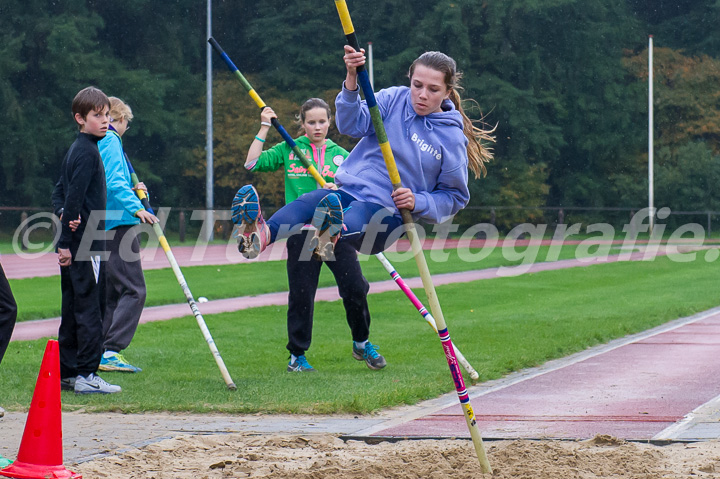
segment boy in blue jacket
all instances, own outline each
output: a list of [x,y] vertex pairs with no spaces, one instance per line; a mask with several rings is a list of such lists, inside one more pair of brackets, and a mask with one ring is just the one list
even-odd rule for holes
[[[140,222],[152,224],[158,222],[157,218],[143,207],[135,192],[121,138],[129,128],[129,123],[134,118],[131,108],[117,97],[110,97],[110,123],[107,135],[98,144],[105,170],[107,189],[107,201],[106,222],[108,259],[103,264],[105,280],[105,306],[103,320],[103,353],[99,367],[101,371],[140,372],[140,368],[129,363],[121,353],[130,343],[136,331],[146,298],[146,288],[139,254],[140,248],[136,227]],[[147,191],[141,182],[137,187]]]

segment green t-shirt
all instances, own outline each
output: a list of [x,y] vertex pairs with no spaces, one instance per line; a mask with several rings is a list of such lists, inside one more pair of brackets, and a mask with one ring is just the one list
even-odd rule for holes
[[[317,189],[318,185],[314,178],[308,173],[301,160],[297,158],[286,142],[282,142],[263,152],[250,171],[257,172],[270,172],[283,168],[285,176],[285,195],[286,203],[290,203],[303,194]],[[336,144],[331,139],[326,139],[324,146],[318,148],[313,145],[307,136],[301,136],[295,140],[298,147],[314,164],[321,176],[328,182],[335,182],[335,172],[349,154],[345,149]]]

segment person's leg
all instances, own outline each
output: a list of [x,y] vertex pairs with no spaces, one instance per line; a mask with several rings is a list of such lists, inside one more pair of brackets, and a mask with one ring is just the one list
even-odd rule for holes
[[108,253],[107,261],[101,262],[101,272],[98,284],[98,291],[101,305],[103,333],[103,338],[105,338],[113,323],[113,318],[120,295],[120,291],[113,279],[115,274],[112,270],[113,264],[115,259],[118,255],[117,250],[119,243],[115,243],[114,238],[106,242]]
[[253,185],[246,185],[239,189],[233,201],[231,212],[232,221],[238,228],[238,250],[245,258],[254,259],[270,244],[279,239],[285,238],[298,231],[304,225],[310,222],[318,202],[323,197],[332,191],[320,189],[304,195],[280,209],[267,221],[262,217],[258,194]]
[[104,341],[103,346],[105,352],[99,370],[110,371],[140,372],[140,368],[128,364],[121,355],[117,354],[128,347],[136,331],[146,298],[146,289],[141,262],[139,257],[140,247],[136,233],[137,229],[127,226],[115,228],[116,232],[112,240],[107,242],[110,254],[105,264],[107,292],[107,305],[103,322]]
[[362,272],[355,249],[348,243],[340,243],[335,248],[335,260],[325,262],[334,276],[338,287],[338,291],[346,311],[346,318],[351,331],[352,339],[357,342],[362,342],[368,339],[371,320],[367,300],[367,295],[369,291],[369,284]]
[[298,232],[298,229],[311,222],[319,202],[328,195],[332,193],[337,193],[332,190],[324,189],[318,189],[302,195],[294,201],[286,205],[280,209],[267,221],[271,234],[271,242],[288,237]]
[[386,367],[386,359],[377,352],[378,347],[368,341],[371,321],[367,300],[367,295],[369,291],[369,284],[363,275],[357,256],[357,253],[350,243],[338,243],[335,248],[335,260],[325,262],[334,274],[346,312],[347,322],[350,327],[353,341],[352,353],[354,358],[365,362],[369,368],[377,370]]
[[61,321],[58,333],[60,368],[60,374],[62,379],[73,383],[74,390],[74,383],[71,379],[77,377],[77,347],[78,347],[76,330],[77,326],[74,311],[74,296],[73,283],[71,277],[70,266],[60,268],[61,274]]
[[358,251],[364,254],[376,254],[383,251],[397,241],[404,231],[401,216],[379,204],[359,201],[352,201],[344,211],[344,228],[338,243],[349,243]]
[[0,363],[1,363],[13,332],[17,317],[17,306],[8,281],[0,263]]
[[340,236],[343,226],[343,206],[340,194],[333,192],[323,197],[317,204],[313,216],[311,224],[315,229],[312,241],[312,248],[320,260],[327,261],[335,260],[334,249],[336,244]]
[[[302,255],[310,236],[308,231],[302,231],[301,233],[290,236],[287,241],[288,258],[286,263],[289,287],[287,321],[288,339],[287,350],[296,358],[303,356],[310,346],[312,337],[314,302],[322,262],[309,255]],[[307,365],[298,363],[291,358],[288,371],[315,370]]]
[[98,285],[96,280],[91,261],[75,261],[68,267],[74,295],[74,303],[73,307],[76,326],[77,348],[77,375],[87,376],[97,371],[102,351],[102,328]]
[[106,394],[120,392],[122,388],[108,383],[96,375],[102,354],[102,320],[101,316],[98,279],[96,275],[91,261],[74,261],[68,268],[74,294],[74,304],[75,330],[77,345],[77,373],[74,391],[78,394]]

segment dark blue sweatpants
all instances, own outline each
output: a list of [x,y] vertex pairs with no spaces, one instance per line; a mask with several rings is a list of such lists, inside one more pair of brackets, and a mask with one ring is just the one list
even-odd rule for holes
[[301,196],[296,200],[286,205],[275,213],[267,222],[271,232],[271,242],[288,237],[297,232],[305,225],[311,222],[315,210],[321,199],[331,193],[338,193],[344,210],[344,226],[339,242],[350,244],[355,250],[365,254],[375,254],[383,251],[397,241],[404,231],[401,216],[379,204],[359,201],[349,194],[341,190],[336,191],[325,189],[318,189]]

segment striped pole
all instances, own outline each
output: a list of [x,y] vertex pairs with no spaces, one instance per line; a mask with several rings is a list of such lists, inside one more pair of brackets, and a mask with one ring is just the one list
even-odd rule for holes
[[[437,324],[438,332],[459,399],[481,468],[482,473],[492,473],[469,397],[448,330],[436,293],[419,238],[415,229],[411,213],[404,208],[401,213],[428,299],[430,303],[431,310]],[[362,66],[357,69],[359,83],[363,91],[381,151],[383,155],[390,179],[395,190],[402,186],[400,177],[384,126],[367,71]],[[361,50],[345,0],[334,0],[348,44],[357,51]]]
[[[325,183],[324,179],[315,167],[297,145],[294,140],[280,123],[277,118],[273,118],[271,122],[283,139],[303,164],[311,176],[321,185]],[[247,92],[261,110],[267,106],[252,86],[246,79],[214,38],[210,37],[208,41],[213,48],[222,58],[232,73],[236,76]]]
[[[169,262],[177,280],[196,319],[198,325],[210,350],[214,357],[217,365],[226,384],[229,390],[236,390],[237,388],[232,379],[217,348],[210,332],[198,307],[175,258],[172,252],[162,229],[158,223],[154,223],[152,227]],[[135,190],[135,191],[145,209],[152,214],[154,214],[153,210],[150,205],[147,196],[143,190]],[[128,158],[126,156],[126,161],[130,172],[133,185],[136,186],[139,182],[137,175]]]
[[[374,254],[381,263],[391,277],[405,294],[421,315],[436,333],[438,333],[436,322],[434,318],[417,297],[409,286],[405,282],[401,276],[382,253]],[[480,377],[477,372],[467,360],[454,343],[453,349],[458,361],[463,367],[472,379],[476,380]]]

